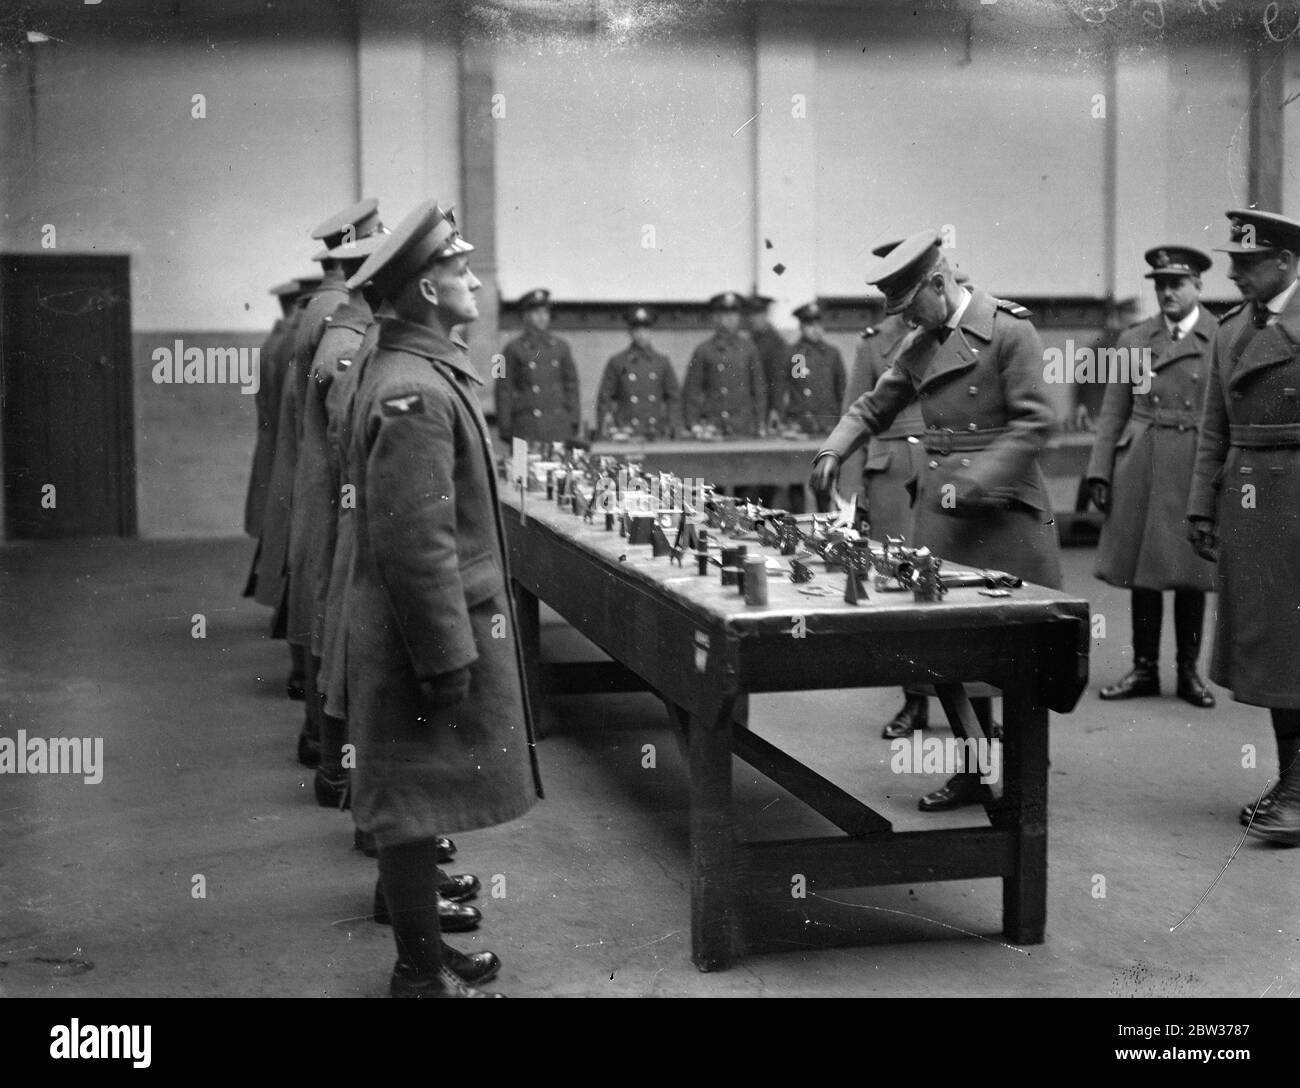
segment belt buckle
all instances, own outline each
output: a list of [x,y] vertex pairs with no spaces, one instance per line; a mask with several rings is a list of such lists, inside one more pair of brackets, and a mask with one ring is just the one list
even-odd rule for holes
[[939,448],[935,451],[941,456],[948,456],[952,451],[952,438],[954,433],[951,428],[946,428],[936,433],[942,439],[938,444]]

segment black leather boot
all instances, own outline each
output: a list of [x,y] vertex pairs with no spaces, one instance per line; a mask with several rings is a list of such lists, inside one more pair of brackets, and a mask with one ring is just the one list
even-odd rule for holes
[[1272,713],[1279,754],[1279,781],[1266,797],[1270,802],[1266,809],[1262,800],[1256,808],[1255,815],[1247,830],[1251,833],[1286,846],[1300,846],[1300,711],[1274,709]]
[[979,803],[982,796],[982,789],[978,773],[959,773],[952,776],[943,787],[923,796],[918,802],[918,808],[925,812],[945,811]]
[[1160,686],[1157,660],[1135,659],[1135,668],[1114,684],[1100,690],[1099,697],[1103,700],[1119,700],[1137,697],[1156,696],[1160,695]]
[[1205,594],[1195,591],[1180,591],[1175,591],[1175,628],[1177,647],[1177,686],[1176,693],[1179,698],[1198,708],[1212,708],[1217,704],[1214,696],[1197,670],[1197,664],[1202,634],[1205,603]]
[[[466,932],[476,929],[482,921],[482,913],[476,908],[452,901],[443,895],[439,887],[435,892],[438,921],[442,932]],[[373,907],[374,920],[377,924],[390,925],[392,920],[381,879],[376,882]]]
[[881,735],[885,739],[894,739],[908,737],[916,730],[922,730],[928,727],[928,697],[905,691],[905,704],[884,728]]

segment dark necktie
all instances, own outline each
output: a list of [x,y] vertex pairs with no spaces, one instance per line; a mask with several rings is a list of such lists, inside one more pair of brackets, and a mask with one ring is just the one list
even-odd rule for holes
[[1182,338],[1183,332],[1180,326],[1176,325],[1172,327],[1171,334],[1171,339],[1173,342],[1177,342]]
[[936,330],[936,337],[939,344],[945,343],[952,331],[952,327],[944,325]]
[[1267,306],[1255,303],[1253,307],[1253,313],[1252,318],[1255,329],[1263,329],[1267,324],[1271,314]]

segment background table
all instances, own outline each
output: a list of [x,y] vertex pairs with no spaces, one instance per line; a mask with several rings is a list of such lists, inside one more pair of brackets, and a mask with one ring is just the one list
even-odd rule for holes
[[[914,603],[910,594],[872,590],[867,601],[855,606],[842,602],[843,577],[819,573],[815,583],[835,589],[834,597],[809,597],[778,574],[769,574],[769,607],[748,607],[733,587],[722,587],[716,566],[700,577],[690,555],[682,568],[605,530],[530,492],[521,524],[518,494],[502,501],[530,695],[535,702],[548,693],[650,689],[666,700],[687,739],[689,754],[692,956],[702,971],[728,967],[737,949],[735,898],[741,887],[788,888],[792,873],[804,874],[809,884],[827,888],[1002,877],[1004,934],[1015,944],[1041,943],[1046,922],[1047,710],[1072,711],[1087,681],[1089,610],[1086,600],[1030,585],[994,600],[973,589],[954,589],[939,603]],[[882,815],[746,728],[749,693],[933,683],[958,735],[981,736],[962,683],[984,681],[1003,692],[1002,790],[984,789],[990,826],[897,833]],[[846,835],[811,839],[739,843],[731,797],[733,753],[826,817]],[[614,660],[542,667],[538,602],[544,601]],[[748,540],[749,554],[777,554]]]

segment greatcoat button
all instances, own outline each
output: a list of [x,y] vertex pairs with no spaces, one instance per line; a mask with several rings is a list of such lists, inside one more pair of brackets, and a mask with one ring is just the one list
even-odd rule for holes
[[541,417],[542,413],[540,409],[534,409],[532,414],[536,417]]
[[968,426],[968,430],[975,431],[979,429],[977,423],[971,422]]
[[978,394],[978,387],[973,385],[968,388],[968,393],[973,396]]
[[927,466],[931,469],[938,469],[938,460],[931,460]]

